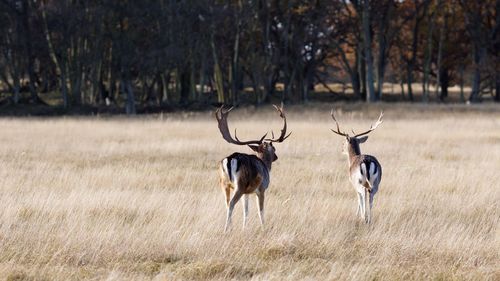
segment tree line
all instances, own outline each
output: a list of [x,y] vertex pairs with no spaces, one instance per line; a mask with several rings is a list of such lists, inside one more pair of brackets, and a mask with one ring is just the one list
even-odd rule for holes
[[[355,1],[309,0],[155,0],[134,1],[126,0],[0,0],[0,87],[7,101],[14,104],[43,103],[45,96],[56,94],[57,105],[69,109],[80,106],[101,106],[113,104],[124,109],[127,114],[135,114],[138,107],[187,106],[194,103],[205,104],[215,103],[234,104],[245,102],[260,104],[273,99],[295,102],[308,102],[315,85],[322,85],[333,94],[340,94],[329,86],[335,83],[344,84],[352,99],[374,102],[384,98],[384,83],[398,84],[404,100],[428,102],[432,96],[446,102],[449,86],[461,85],[460,100],[478,102],[488,93],[500,102],[500,30],[500,0],[359,0]],[[464,85],[470,86],[470,91],[464,91]]]

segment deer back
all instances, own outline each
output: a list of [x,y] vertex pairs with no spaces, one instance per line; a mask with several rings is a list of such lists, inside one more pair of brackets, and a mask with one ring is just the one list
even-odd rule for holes
[[260,188],[267,189],[269,182],[269,171],[265,163],[255,155],[251,155],[242,153],[234,153],[220,161],[221,168],[224,172],[222,176],[226,177],[233,186],[238,184],[238,188],[245,193],[251,193]]

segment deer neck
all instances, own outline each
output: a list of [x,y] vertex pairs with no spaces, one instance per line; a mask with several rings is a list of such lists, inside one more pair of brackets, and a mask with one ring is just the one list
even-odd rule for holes
[[355,160],[357,156],[361,155],[360,148],[358,143],[350,143],[348,146],[348,154],[349,166],[351,166]]
[[271,171],[272,161],[272,156],[264,153],[264,154],[259,153],[258,155],[257,155],[259,159],[263,162],[269,171]]

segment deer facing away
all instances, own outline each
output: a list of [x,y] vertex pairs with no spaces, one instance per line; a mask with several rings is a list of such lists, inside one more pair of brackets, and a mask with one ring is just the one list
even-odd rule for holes
[[[215,114],[222,137],[229,143],[240,145],[248,145],[257,155],[252,155],[241,153],[234,153],[220,161],[219,168],[219,174],[220,184],[226,198],[227,216],[224,231],[228,230],[231,224],[231,217],[235,205],[243,196],[243,228],[246,224],[248,215],[248,199],[250,194],[256,194],[259,211],[259,217],[263,228],[264,224],[264,195],[270,181],[270,173],[272,162],[278,160],[273,143],[281,143],[292,134],[286,135],[287,126],[286,117],[283,111],[283,105],[280,107],[273,105],[284,122],[279,138],[274,138],[274,132],[271,139],[266,138],[267,133],[258,140],[240,141],[236,135],[236,131],[233,139],[231,135],[228,126],[227,117],[232,108],[226,111],[221,107],[217,110]],[[231,198],[231,190],[234,190],[234,194]]]
[[[381,113],[376,123],[371,126],[369,130],[358,134],[353,133],[353,136],[341,131],[340,130],[339,125],[334,115],[334,111],[332,109],[331,116],[336,124],[336,130],[332,129],[335,134],[345,137],[343,153],[348,155],[349,165],[349,178],[358,195],[358,205],[357,212],[366,223],[371,223],[371,211],[373,204],[374,197],[378,190],[382,175],[382,168],[376,157],[369,155],[361,154],[360,148],[360,144],[365,142],[368,138],[367,134],[376,129],[382,122],[383,113]],[[369,206],[367,206],[366,202],[367,198],[369,202]]]

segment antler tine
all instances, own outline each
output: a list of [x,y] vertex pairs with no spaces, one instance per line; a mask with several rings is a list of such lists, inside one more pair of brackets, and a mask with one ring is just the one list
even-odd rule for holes
[[266,136],[267,136],[268,132],[265,132],[267,133],[263,135],[259,141],[259,143],[262,143]]
[[[224,112],[223,110],[224,106],[223,104],[222,106],[217,109],[215,113],[216,118],[218,121],[224,119],[229,113],[231,111],[234,109],[234,106],[233,106]],[[219,116],[220,114],[220,118]]]
[[357,134],[353,137],[358,137],[369,133],[377,128],[383,121],[382,119],[383,115],[383,111],[381,111],[381,112],[376,122],[377,123],[372,124],[369,130],[366,131],[362,133]]
[[338,122],[335,117],[334,114],[334,109],[332,109],[331,112],[331,116],[335,123],[336,123],[337,131],[336,131],[332,129],[330,130],[333,132],[339,135],[343,136],[347,136],[347,134],[343,132],[341,132],[339,126]]
[[283,120],[284,121],[280,136],[276,139],[274,138],[274,134],[272,131],[272,139],[266,139],[267,141],[274,142],[282,142],[286,139],[291,135],[291,131],[288,135],[286,134],[287,128],[286,116],[283,110],[283,107],[284,105],[282,101],[281,106],[277,107],[279,106],[273,104],[273,106],[278,112],[280,116]]
[[236,128],[235,131],[235,140],[231,135],[228,127],[227,118],[227,117],[229,113],[234,107],[232,107],[224,112],[223,109],[224,106],[222,106],[216,110],[215,115],[216,118],[218,123],[218,127],[224,140],[225,140],[229,143],[240,145],[257,144],[261,144],[263,140],[267,135],[267,133],[259,140],[241,141],[237,138],[236,133]]
[[282,102],[280,107],[276,106],[278,105],[273,104],[273,106],[279,113],[281,118],[286,118],[284,117],[283,108],[283,102]]

